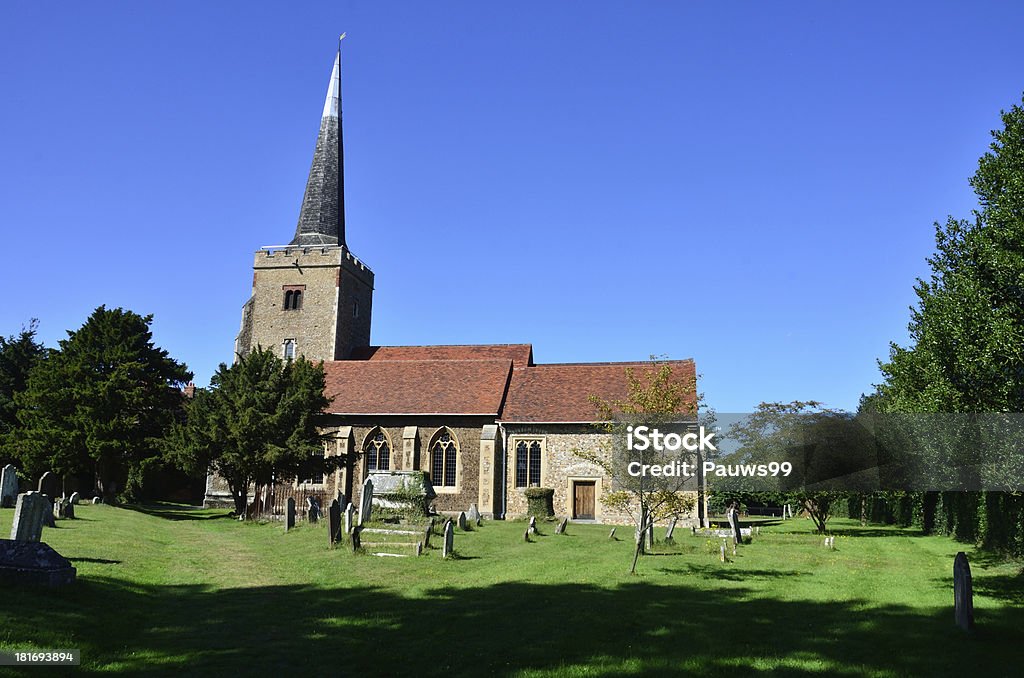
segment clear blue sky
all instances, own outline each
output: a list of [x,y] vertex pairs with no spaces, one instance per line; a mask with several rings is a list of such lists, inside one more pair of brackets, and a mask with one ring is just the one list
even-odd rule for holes
[[250,287],[252,251],[290,240],[295,226],[338,34],[346,30],[343,78],[349,245],[375,272],[374,344],[532,342],[539,362],[637,360],[653,353],[695,358],[710,403],[722,411],[746,411],[762,400],[816,399],[849,408],[879,379],[876,364],[890,340],[905,341],[912,286],[933,247],[933,221],[968,215],[975,203],[967,182],[1003,110],[1020,101],[1024,85],[1024,6],[1019,3],[813,3],[516,2],[156,3],[5,3],[0,22],[0,215],[5,249],[0,333],[12,334],[31,317],[39,317],[41,338],[51,346],[101,303],[153,314],[156,341],[192,368],[204,386],[219,362],[228,361]]

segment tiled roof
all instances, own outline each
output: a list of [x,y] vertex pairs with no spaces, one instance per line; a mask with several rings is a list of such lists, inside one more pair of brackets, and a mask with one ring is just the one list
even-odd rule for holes
[[[628,395],[628,381],[625,368],[632,367],[638,373],[650,367],[650,362],[632,363],[552,364],[514,369],[508,396],[500,420],[507,422],[591,422],[597,420],[598,410],[589,398],[592,394],[606,401],[623,401]],[[691,383],[695,376],[695,368],[693,360],[669,361],[675,378]]]
[[489,345],[443,345],[421,346],[372,346],[353,349],[351,360],[372,361],[444,360],[449,361],[472,360],[512,360],[517,367],[532,364],[532,344],[493,344]]
[[331,361],[324,364],[326,379],[325,395],[333,400],[325,411],[342,414],[481,414],[499,416],[512,366],[512,360],[419,360],[406,358],[389,360],[363,360]]

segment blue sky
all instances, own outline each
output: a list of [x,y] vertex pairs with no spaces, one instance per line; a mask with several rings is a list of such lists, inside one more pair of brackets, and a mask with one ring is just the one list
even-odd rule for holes
[[677,3],[561,2],[477,3],[17,3],[5,3],[0,22],[0,216],[5,245],[0,333],[9,334],[37,316],[42,339],[51,346],[101,303],[153,314],[156,341],[192,368],[200,385],[231,353],[257,247],[288,242],[294,230],[339,32],[346,31],[343,79],[349,245],[376,272],[373,341],[380,344],[532,342],[538,362],[637,360],[653,354],[695,358],[709,402],[722,411],[745,411],[764,400],[816,399],[849,408],[879,379],[876,364],[891,340],[904,341],[914,278],[925,273],[935,220],[968,215],[976,203],[967,183],[1003,109],[1020,102],[1024,84],[1024,6],[1017,3]]

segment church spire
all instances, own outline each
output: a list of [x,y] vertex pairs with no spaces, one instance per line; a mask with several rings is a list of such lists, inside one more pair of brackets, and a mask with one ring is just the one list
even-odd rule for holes
[[341,115],[341,51],[339,46],[325,100],[321,122],[295,234],[291,244],[302,246],[345,246],[345,224],[343,150]]

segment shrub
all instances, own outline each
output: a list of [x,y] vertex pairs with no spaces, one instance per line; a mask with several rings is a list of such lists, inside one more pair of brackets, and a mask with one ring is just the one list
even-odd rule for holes
[[553,496],[554,490],[550,488],[526,488],[525,493],[528,504],[528,515],[535,516],[539,518],[550,517],[554,517],[553,502]]

